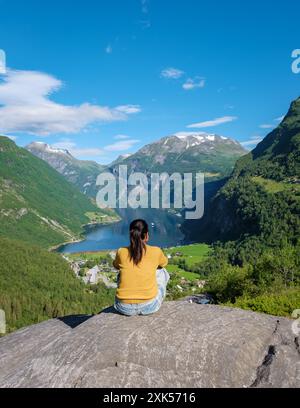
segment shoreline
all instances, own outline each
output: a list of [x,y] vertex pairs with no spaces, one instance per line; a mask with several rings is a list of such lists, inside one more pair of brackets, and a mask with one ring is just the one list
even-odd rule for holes
[[[56,251],[58,250],[58,249],[67,245],[77,243],[84,241],[85,233],[86,233],[85,228],[87,229],[90,227],[94,227],[99,226],[99,227],[117,223],[121,221],[122,221],[121,217],[120,219],[103,222],[102,223],[98,222],[93,222],[85,224],[84,224],[80,227],[83,229],[82,234],[82,238],[84,239],[75,239],[70,241],[66,241],[53,246],[49,248],[48,249],[49,252],[55,252],[60,253]],[[99,251],[94,251],[97,252]]]

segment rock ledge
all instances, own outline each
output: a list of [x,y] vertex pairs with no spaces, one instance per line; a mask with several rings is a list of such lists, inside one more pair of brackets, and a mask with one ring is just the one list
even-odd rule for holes
[[94,316],[72,316],[51,320],[19,330],[0,339],[0,387],[257,387],[300,387],[300,362],[299,339],[293,334],[290,320],[242,310],[212,305],[202,305],[181,301],[164,303],[160,311],[154,315],[129,317],[119,315],[109,308]]

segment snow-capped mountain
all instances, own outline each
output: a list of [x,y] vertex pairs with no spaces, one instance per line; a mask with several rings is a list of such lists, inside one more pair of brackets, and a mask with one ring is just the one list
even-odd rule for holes
[[206,176],[214,179],[223,177],[229,175],[237,159],[247,152],[236,140],[222,136],[201,132],[197,133],[191,132],[180,132],[173,135],[167,136],[157,141],[147,145],[134,154],[127,158],[114,162],[109,166],[113,171],[120,162],[128,165],[130,171],[155,172],[160,172],[164,171],[171,173],[178,171],[181,172],[205,172]]
[[48,144],[41,142],[32,142],[25,148],[36,156],[45,161],[65,177],[70,182],[76,185],[81,191],[90,196],[94,197],[96,193],[96,178],[103,169],[103,166],[95,162],[91,161],[78,160],[67,150],[54,147]]

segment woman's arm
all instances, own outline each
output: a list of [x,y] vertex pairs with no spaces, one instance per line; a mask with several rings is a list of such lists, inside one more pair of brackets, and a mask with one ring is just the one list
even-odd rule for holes
[[159,261],[158,267],[161,268],[165,268],[163,267],[167,266],[168,262],[168,258],[164,255],[163,251],[160,248]]
[[115,268],[119,270],[120,268],[120,262],[119,249],[116,254],[116,256],[113,262],[114,269]]

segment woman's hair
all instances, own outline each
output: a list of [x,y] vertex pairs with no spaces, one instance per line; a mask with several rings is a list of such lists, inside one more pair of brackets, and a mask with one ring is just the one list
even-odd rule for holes
[[133,262],[136,266],[140,262],[146,249],[145,243],[142,241],[145,239],[148,232],[148,224],[142,219],[138,219],[131,222],[129,230],[130,230],[130,245],[129,249],[130,253],[130,258]]

